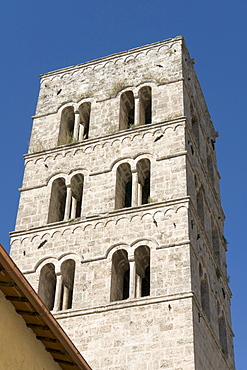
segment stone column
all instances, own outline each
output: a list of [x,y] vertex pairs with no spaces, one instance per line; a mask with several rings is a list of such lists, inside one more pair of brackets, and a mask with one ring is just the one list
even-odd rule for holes
[[73,219],[76,218],[76,211],[77,205],[77,201],[73,196],[72,198],[71,213],[71,217],[69,218]]
[[135,112],[134,123],[136,126],[140,125],[140,121],[139,106],[139,98],[138,96],[134,98],[135,105],[134,112]]
[[68,309],[69,301],[69,293],[70,291],[68,287],[64,285],[63,295],[62,310],[64,310]]
[[138,185],[138,205],[142,205],[142,186],[139,182]]
[[84,132],[85,130],[84,123],[81,123],[79,129],[79,141],[83,141],[84,137]]
[[80,115],[78,111],[76,111],[75,114],[75,119],[74,128],[73,137],[74,141],[78,141],[79,137],[79,131],[80,119]]
[[53,310],[55,311],[59,311],[60,309],[61,298],[62,290],[62,276],[60,272],[56,274],[56,284],[55,295],[54,306]]
[[65,211],[64,220],[68,220],[70,217],[70,211],[72,195],[71,185],[67,185],[67,194],[66,198]]
[[136,269],[134,257],[133,256],[130,260],[129,258],[130,272],[129,289],[129,298],[135,298],[136,296]]
[[136,276],[136,298],[140,298],[141,296],[142,284],[142,280],[141,276],[137,275]]
[[132,172],[132,197],[131,206],[133,207],[138,205],[138,174],[135,170],[135,172]]

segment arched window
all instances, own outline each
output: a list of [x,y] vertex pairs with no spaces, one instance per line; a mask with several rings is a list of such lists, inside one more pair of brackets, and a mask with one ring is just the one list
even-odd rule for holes
[[75,121],[75,117],[74,108],[72,107],[66,107],[62,112],[61,116],[60,129],[58,139],[58,145],[62,145],[71,143],[73,140],[74,125]]
[[135,258],[136,274],[136,297],[150,296],[150,249],[146,246],[141,246],[136,249],[134,254]]
[[130,127],[134,124],[134,104],[134,96],[132,91],[127,91],[123,93],[122,94],[120,98],[120,109],[119,124],[119,128],[120,130],[124,130]]
[[228,352],[227,336],[226,323],[224,315],[224,313],[222,313],[221,316],[218,317],[219,337],[219,338],[223,353],[227,356]]
[[84,178],[82,174],[77,174],[72,177],[71,182],[71,194],[72,198],[70,215],[70,219],[78,218],[81,216],[82,202],[83,188]]
[[197,115],[194,108],[192,104],[191,104],[190,108],[191,114],[191,118],[192,130],[196,141],[198,145],[198,148],[200,143],[199,138],[199,124],[198,120]]
[[116,180],[116,192],[115,209],[120,209],[125,207],[138,206],[143,204],[147,204],[150,200],[150,161],[147,159],[142,159],[137,163],[136,170],[132,174],[130,166],[127,162],[120,165],[117,169]]
[[111,288],[110,301],[116,301],[125,299],[129,298],[129,290],[130,270],[127,251],[123,250],[119,250],[115,252],[114,253],[112,257],[112,263],[111,284]]
[[40,274],[39,285],[38,290],[38,294],[43,302],[49,310],[52,310],[54,306],[55,295],[56,285],[56,281],[55,268],[53,264],[52,263],[48,263],[42,267]]
[[207,157],[207,166],[208,172],[212,182],[214,182],[214,170],[212,158],[210,154],[208,152]]
[[206,275],[202,273],[202,268],[200,263],[199,267],[200,285],[201,302],[201,306],[204,313],[210,322],[210,309],[209,294],[209,290],[207,277]]
[[138,205],[146,204],[149,202],[150,194],[150,161],[147,159],[143,159],[139,161],[138,161],[137,165],[138,179]]
[[59,178],[55,180],[54,180],[52,184],[49,209],[48,222],[49,223],[61,221],[65,220],[64,219],[65,212],[66,196],[67,189],[66,188],[65,181],[63,178]]
[[132,197],[132,175],[130,165],[127,163],[123,163],[117,168],[116,181],[116,194],[115,205],[115,209],[120,209],[126,207],[131,207]]
[[122,300],[130,298],[138,298],[150,295],[150,249],[146,246],[140,246],[135,250],[134,255],[134,260],[133,256],[129,262],[128,257],[128,253],[124,250],[119,250],[114,253],[112,259],[111,287],[111,291],[110,300],[115,301]]
[[202,187],[198,190],[197,195],[197,212],[200,219],[203,225],[204,225],[204,206],[203,191]]
[[70,259],[65,261],[64,261],[61,266],[62,284],[61,284],[60,305],[60,310],[64,310],[72,308],[73,287],[74,285],[75,264],[74,260]]
[[212,239],[213,247],[214,251],[219,263],[220,263],[220,253],[219,236],[216,228],[213,228],[212,233]]
[[150,124],[152,121],[152,98],[151,87],[147,86],[140,88],[138,95],[139,95],[139,104],[140,108],[139,115],[140,113],[139,123],[142,125],[146,124]]
[[89,133],[90,114],[91,112],[91,103],[89,102],[84,102],[79,108],[80,119],[79,132],[79,141],[81,141],[85,139],[88,139]]

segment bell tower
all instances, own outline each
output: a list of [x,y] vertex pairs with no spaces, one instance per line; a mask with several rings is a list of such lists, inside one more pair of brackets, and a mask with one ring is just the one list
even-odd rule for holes
[[223,229],[224,215],[220,202],[219,175],[216,162],[215,141],[217,136],[189,55],[182,37],[177,37],[41,75],[40,92],[31,137],[29,151],[25,156],[25,170],[15,231],[12,234],[12,257],[50,310],[94,370],[141,370],[172,369],[221,370],[234,369],[230,305],[231,292],[228,285],[225,254],[226,246]]

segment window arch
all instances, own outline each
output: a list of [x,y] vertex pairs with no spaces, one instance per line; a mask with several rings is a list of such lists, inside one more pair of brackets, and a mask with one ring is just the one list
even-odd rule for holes
[[58,270],[55,273],[55,267],[53,263],[48,263],[43,266],[40,272],[39,284],[38,289],[38,294],[48,309],[56,311],[60,310],[64,310],[72,308],[73,289],[74,285],[75,265],[75,261],[72,259],[68,259],[63,262]]
[[198,190],[196,199],[197,205],[197,212],[200,219],[203,225],[204,225],[204,202],[203,193],[203,189],[202,187]]
[[116,194],[115,205],[115,209],[120,209],[126,207],[131,207],[132,201],[132,175],[130,165],[127,163],[123,163],[117,168],[116,179]]
[[83,194],[84,176],[81,174],[75,174],[71,179],[69,185],[66,185],[64,178],[58,178],[54,180],[52,184],[50,200],[48,216],[48,223],[58,222],[60,221],[72,219],[81,217],[82,211],[82,200]]
[[71,143],[73,140],[74,125],[75,121],[75,117],[74,108],[71,106],[63,109],[61,116],[60,128],[59,132],[58,141],[58,145],[62,145]]
[[64,310],[72,308],[73,289],[74,283],[75,265],[75,261],[71,259],[64,261],[61,266],[61,270],[62,280],[60,298],[60,305],[59,310]]
[[212,231],[212,239],[213,249],[215,253],[217,259],[220,264],[220,250],[219,237],[218,232],[215,226]]
[[53,181],[51,191],[49,210],[48,219],[48,223],[63,221],[64,219],[65,212],[66,198],[67,191],[65,182],[64,178],[57,178],[57,179]]
[[207,166],[208,172],[212,182],[214,183],[214,169],[213,164],[212,157],[209,153],[207,156]]
[[38,294],[43,302],[49,310],[52,310],[54,306],[55,295],[56,287],[56,281],[55,268],[53,264],[51,263],[47,263],[49,264],[44,265],[41,270],[40,275],[38,290]]
[[202,265],[200,264],[199,263],[199,268],[200,286],[201,304],[202,310],[206,316],[209,321],[210,321],[210,308],[209,295],[209,291],[208,280],[206,275],[203,271]]
[[116,176],[116,188],[115,209],[120,209],[126,207],[137,206],[149,203],[150,193],[150,159],[145,158],[138,161],[136,165],[136,171],[135,169],[132,171],[129,163],[123,163],[118,166]]
[[90,102],[86,102],[82,104],[81,104],[79,108],[80,121],[78,137],[80,142],[81,141],[85,139],[88,139],[89,133],[90,114],[91,112],[91,104]]
[[128,256],[126,250],[120,249],[113,253],[112,259],[112,263],[111,284],[111,288],[110,301],[116,301],[125,299],[129,298],[129,289],[130,269],[129,265]]
[[134,96],[132,91],[126,91],[121,94],[120,99],[120,107],[119,124],[119,128],[120,130],[124,130],[130,127],[134,124],[135,111],[135,107]]
[[139,99],[139,116],[140,114],[139,121],[140,125],[149,124],[152,122],[152,96],[151,87],[149,86],[145,86],[141,88],[138,93]]
[[135,251],[133,256],[129,258],[127,251],[122,249],[115,252],[112,257],[111,289],[110,301],[114,301],[123,300],[129,298],[138,298],[150,295],[150,251],[149,247],[145,246],[139,246]]
[[150,296],[150,249],[146,246],[140,246],[134,251],[136,270],[136,297]]
[[82,174],[77,174],[72,177],[71,182],[71,193],[72,199],[70,213],[69,218],[71,219],[78,218],[81,216],[82,202],[83,190],[84,178]]
[[197,143],[199,148],[200,141],[199,138],[199,124],[197,115],[194,108],[192,104],[190,106],[191,120],[192,130]]
[[150,194],[150,163],[149,159],[142,159],[137,163],[138,183],[138,205],[146,204],[149,202]]
[[219,336],[219,338],[223,353],[227,356],[228,352],[227,336],[226,323],[224,314],[222,311],[222,313],[218,318]]

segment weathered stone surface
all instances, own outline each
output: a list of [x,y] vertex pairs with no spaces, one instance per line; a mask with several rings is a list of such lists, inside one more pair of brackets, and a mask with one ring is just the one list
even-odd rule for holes
[[[219,181],[215,153],[215,132],[185,44],[181,36],[43,75],[30,144],[29,152],[25,157],[25,170],[15,231],[12,235],[11,255],[54,314],[93,369],[121,369],[150,370],[163,369],[234,369],[230,312],[230,292],[227,281],[223,229],[224,215],[220,204]],[[124,297],[126,290],[124,284],[128,287],[129,298]],[[147,268],[150,268],[150,287],[147,281],[149,277]],[[127,190],[127,182],[132,190]],[[148,183],[150,175],[150,192]]]

